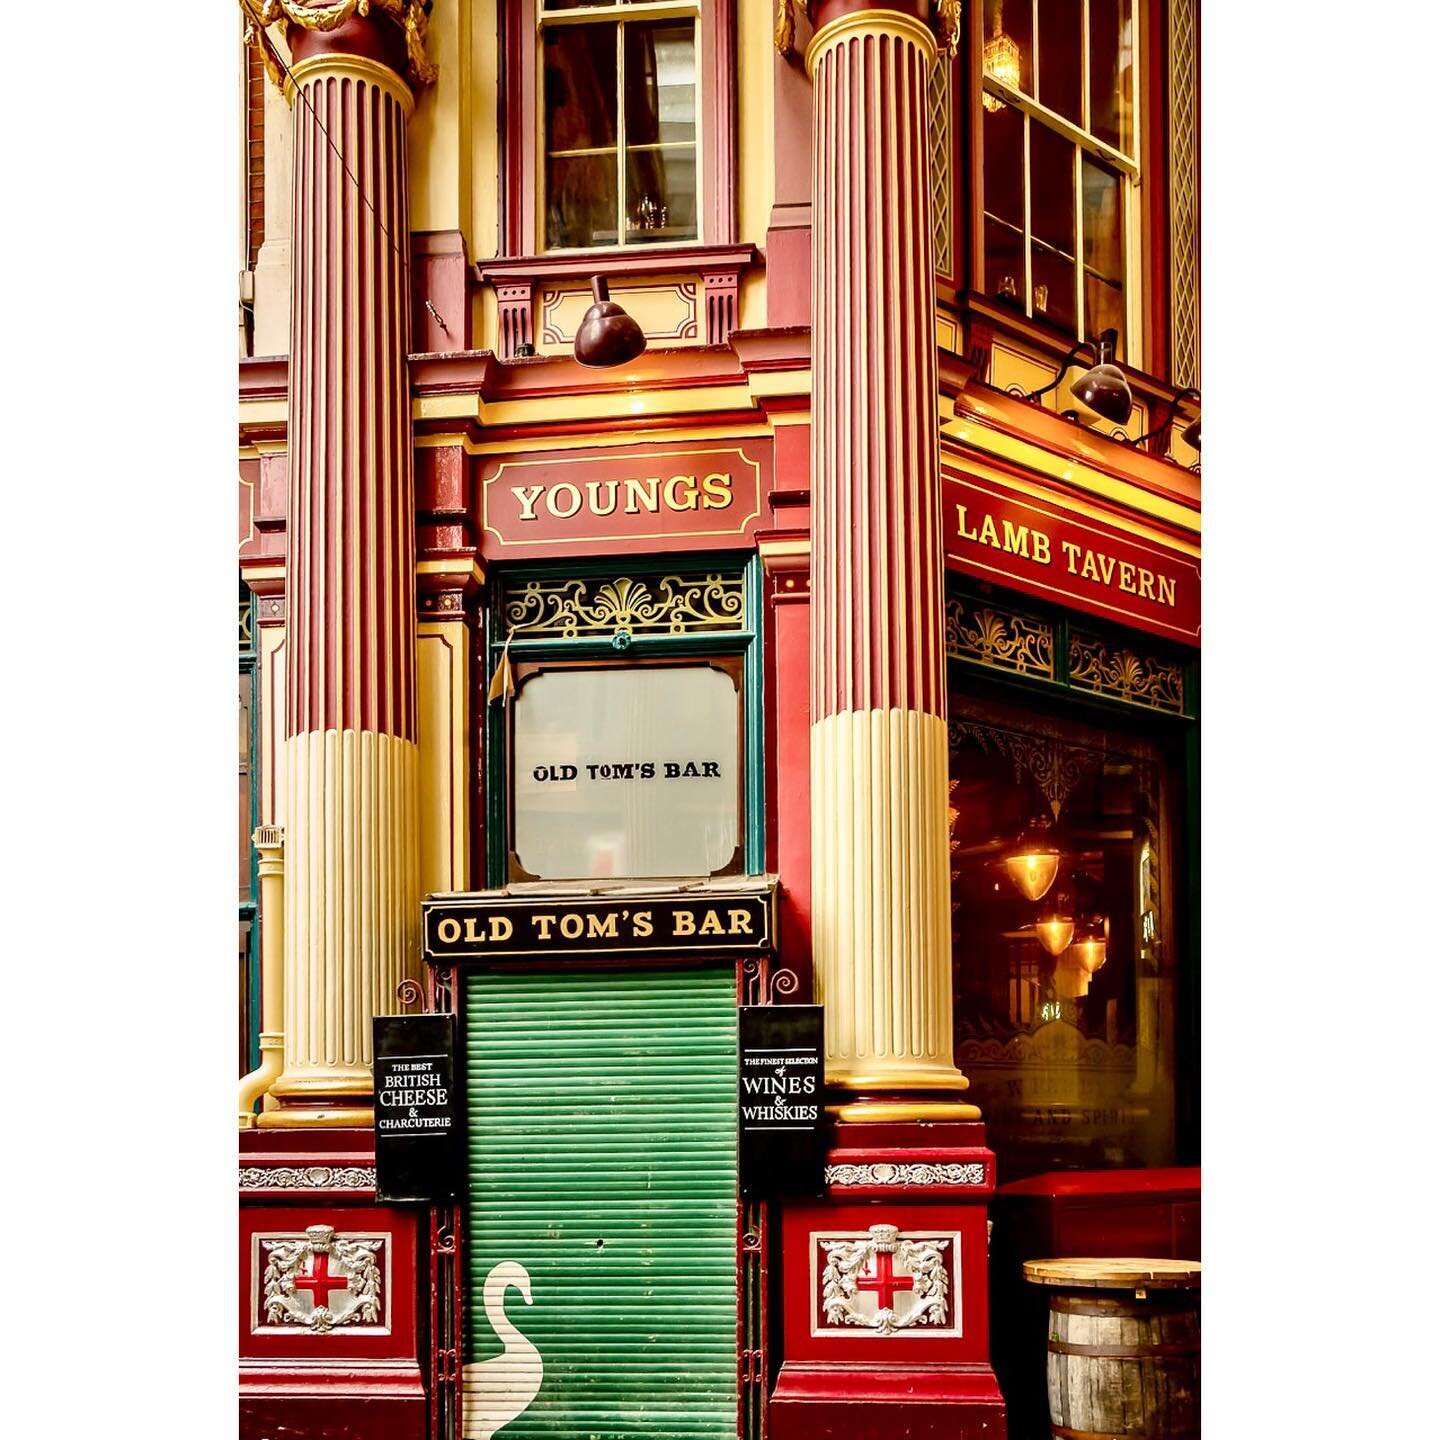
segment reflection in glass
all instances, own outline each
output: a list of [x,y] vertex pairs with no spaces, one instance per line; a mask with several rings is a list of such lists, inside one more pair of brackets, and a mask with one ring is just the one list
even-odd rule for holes
[[[1033,93],[1032,68],[1032,21],[1031,0],[986,0],[983,55],[983,65],[986,74],[1022,92]],[[1000,102],[989,96],[985,102],[985,109],[991,109]]]
[[1107,329],[1115,329],[1119,338],[1118,354],[1123,360],[1125,352],[1124,239],[1123,190],[1119,175],[1086,156],[1082,162],[1083,215],[1086,331],[1097,336]]
[[740,833],[740,701],[734,678],[724,670],[705,665],[611,668],[554,667],[523,680],[513,704],[514,853],[528,875],[548,879],[708,875],[727,868],[736,857]]
[[1083,4],[1078,0],[1038,0],[1038,43],[1037,48],[1038,96],[1041,103],[1077,125],[1082,125]]
[[1133,33],[1130,0],[1089,0],[1090,40],[1089,54],[1090,112],[1089,130],[1099,139],[1126,154],[1133,151]]
[[[950,698],[950,806],[956,1063],[971,1079],[970,1095],[984,1110],[1002,1181],[1057,1168],[1164,1165],[1174,1160],[1174,996],[1170,919],[1164,901],[1169,871],[1167,772],[1160,749],[1146,742],[954,694]],[[1058,813],[1054,833],[1064,855],[1054,891],[1039,902],[1029,901],[1009,880],[1005,861],[1028,817]],[[1039,928],[1048,918],[1060,922],[1047,947]]]

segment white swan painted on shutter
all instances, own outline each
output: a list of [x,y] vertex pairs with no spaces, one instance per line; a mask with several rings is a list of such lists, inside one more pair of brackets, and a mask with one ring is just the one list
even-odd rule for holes
[[500,1355],[462,1366],[462,1433],[466,1440],[491,1440],[497,1431],[523,1414],[538,1394],[543,1378],[544,1360],[535,1345],[516,1328],[506,1315],[504,1305],[506,1291],[512,1286],[519,1291],[527,1305],[532,1305],[530,1276],[522,1264],[506,1260],[492,1267],[483,1285],[484,1315],[505,1348]]

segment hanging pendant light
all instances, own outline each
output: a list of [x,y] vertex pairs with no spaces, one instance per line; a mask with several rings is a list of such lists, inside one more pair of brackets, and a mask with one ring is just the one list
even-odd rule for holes
[[1049,955],[1058,958],[1067,950],[1075,933],[1074,886],[1073,881],[1052,890],[1046,903],[1033,923],[1033,932],[1037,940]]
[[1088,976],[1093,976],[1105,963],[1107,956],[1109,922],[1107,917],[1092,916],[1079,926],[1070,946],[1070,953]]
[[1060,957],[1070,945],[1074,932],[1074,918],[1053,913],[1039,919],[1034,924],[1034,932],[1040,944],[1053,957]]
[[1023,896],[1032,902],[1040,900],[1051,888],[1058,872],[1062,852],[1051,836],[1051,822],[1047,817],[1039,816],[1028,822],[1015,847],[1003,860],[1009,878]]

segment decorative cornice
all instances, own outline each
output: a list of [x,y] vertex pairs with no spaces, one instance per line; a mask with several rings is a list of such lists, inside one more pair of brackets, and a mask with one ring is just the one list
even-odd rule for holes
[[425,51],[429,4],[424,0],[239,0],[246,17],[245,42],[259,48],[270,77],[279,86],[284,81],[269,47],[261,42],[260,30],[276,23],[312,32],[330,33],[352,19],[367,19],[374,15],[387,15],[403,32],[407,62],[407,77],[416,87],[431,84],[438,73]]
[[840,1164],[827,1166],[824,1173],[825,1183],[830,1187],[845,1188],[913,1186],[921,1187],[948,1186],[984,1187],[987,1182],[985,1163],[977,1161],[956,1163],[896,1163]]
[[363,1165],[327,1166],[241,1166],[239,1172],[239,1189],[244,1190],[374,1190],[376,1183],[376,1167]]

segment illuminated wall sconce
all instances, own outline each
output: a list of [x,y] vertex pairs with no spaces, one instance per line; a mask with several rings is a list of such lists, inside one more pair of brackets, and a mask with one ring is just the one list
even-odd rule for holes
[[1024,829],[1013,851],[1004,858],[1004,866],[1011,881],[1025,898],[1033,902],[1040,900],[1050,889],[1057,875],[1062,852],[1051,836],[1051,821],[1042,816],[1031,820]]
[[574,343],[574,356],[579,363],[592,367],[611,367],[624,364],[640,355],[646,349],[646,339],[639,326],[620,305],[609,298],[608,284],[604,276],[594,276],[591,281],[593,300],[577,331]]

